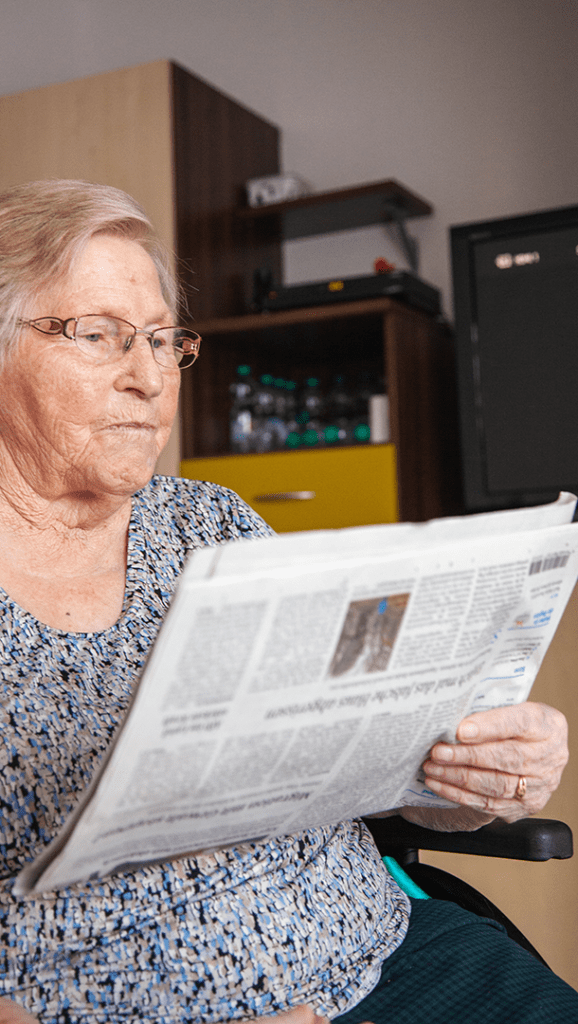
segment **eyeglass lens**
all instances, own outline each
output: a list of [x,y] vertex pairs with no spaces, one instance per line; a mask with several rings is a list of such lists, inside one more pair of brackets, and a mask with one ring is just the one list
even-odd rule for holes
[[[75,325],[71,324],[74,338],[79,349],[84,353],[97,360],[107,360],[121,357],[127,350],[129,341],[134,337],[135,331],[131,324],[116,318],[89,314],[78,319]],[[199,350],[200,339],[196,333],[183,328],[170,327],[157,329],[147,334],[155,358],[158,363],[165,366],[181,365],[183,368],[195,361]]]

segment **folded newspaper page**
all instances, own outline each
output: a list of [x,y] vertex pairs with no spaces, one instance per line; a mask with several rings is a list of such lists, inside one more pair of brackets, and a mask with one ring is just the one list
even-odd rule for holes
[[447,806],[422,781],[421,766],[431,746],[442,738],[451,743],[460,720],[470,712],[525,701],[578,575],[578,524],[571,524],[576,498],[566,492],[548,506],[433,521],[287,535],[206,548],[192,554],[135,693],[132,704],[102,767],[59,837],[17,877],[16,893],[48,890],[134,866],[267,837],[411,804]]

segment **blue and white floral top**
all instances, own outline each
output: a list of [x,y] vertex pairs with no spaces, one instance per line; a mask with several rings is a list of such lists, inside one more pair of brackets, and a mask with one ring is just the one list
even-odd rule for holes
[[375,985],[383,960],[400,944],[408,927],[408,901],[387,873],[363,824],[351,821],[277,839],[119,874],[33,898],[16,899],[11,893],[14,874],[47,844],[69,814],[104,753],[165,614],[188,553],[197,547],[270,534],[268,526],[233,493],[211,484],[157,477],[133,498],[128,549],[127,585],[122,615],[114,626],[97,633],[67,633],[41,624],[1,592],[0,793],[0,994],[11,996],[48,1024],[120,1024],[145,1020],[163,1024],[222,1021],[274,1013],[302,1001],[333,1017],[358,1003]]

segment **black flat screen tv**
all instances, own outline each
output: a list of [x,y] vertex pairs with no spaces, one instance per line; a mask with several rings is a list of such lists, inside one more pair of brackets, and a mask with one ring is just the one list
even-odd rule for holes
[[465,510],[471,512],[538,504],[554,500],[561,489],[578,493],[578,206],[450,227],[454,298],[456,351]]

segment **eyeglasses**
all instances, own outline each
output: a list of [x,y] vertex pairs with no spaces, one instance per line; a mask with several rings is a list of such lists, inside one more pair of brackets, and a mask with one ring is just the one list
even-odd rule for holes
[[199,355],[201,337],[195,332],[183,328],[172,326],[151,330],[140,329],[120,318],[102,315],[88,315],[64,320],[54,317],[45,317],[33,320],[21,320],[18,325],[30,327],[46,335],[61,335],[74,341],[81,352],[100,363],[116,361],[129,351],[137,335],[144,335],[150,344],[153,355],[158,364],[165,367],[178,367],[183,369],[193,364]]

